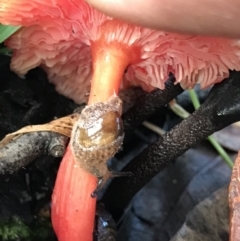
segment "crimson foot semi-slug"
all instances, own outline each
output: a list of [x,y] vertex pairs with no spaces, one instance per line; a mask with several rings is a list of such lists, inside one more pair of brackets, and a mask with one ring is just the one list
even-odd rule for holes
[[123,124],[121,119],[122,107],[122,102],[118,96],[114,96],[104,103],[102,102],[93,104],[85,107],[78,121],[74,124],[71,141],[71,146],[76,162],[83,168],[99,178],[99,188],[103,185],[108,178],[112,176],[107,166],[107,161],[117,153],[121,146],[124,137],[123,128]]

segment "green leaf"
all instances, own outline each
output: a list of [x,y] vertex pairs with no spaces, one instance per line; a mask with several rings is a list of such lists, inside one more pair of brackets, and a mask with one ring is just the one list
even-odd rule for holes
[[0,25],[0,43],[4,42],[4,41],[19,29],[22,27],[20,26],[12,26]]
[[5,55],[11,56],[12,52],[11,50],[5,47],[1,48],[0,46],[0,54]]

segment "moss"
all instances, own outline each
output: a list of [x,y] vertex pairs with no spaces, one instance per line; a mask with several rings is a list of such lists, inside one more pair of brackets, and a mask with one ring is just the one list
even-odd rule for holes
[[21,221],[21,219],[17,217],[13,217],[12,219],[8,220],[8,222],[0,222],[0,240],[5,241],[32,241],[30,240],[38,241],[55,240],[55,238],[50,221],[51,220],[45,219],[37,219],[30,225],[28,225]]
[[6,223],[0,223],[0,240],[4,240],[2,241],[9,240],[14,240],[28,239],[30,238],[30,234],[31,232],[28,226],[25,225],[19,218],[15,217],[14,217]]

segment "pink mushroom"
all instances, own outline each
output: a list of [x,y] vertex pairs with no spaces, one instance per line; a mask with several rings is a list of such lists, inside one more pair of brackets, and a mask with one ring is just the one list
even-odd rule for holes
[[[146,89],[158,88],[162,89],[170,71],[174,74],[177,82],[181,82],[187,89],[199,81],[204,89],[228,76],[228,69],[240,70],[240,46],[239,40],[233,40],[209,37],[183,35],[152,30],[132,25],[115,20],[95,10],[82,0],[60,0],[56,2],[44,0],[40,1],[14,0],[1,0],[0,5],[0,20],[2,24],[22,25],[27,27],[22,29],[6,42],[7,46],[15,50],[12,60],[11,68],[20,75],[24,75],[29,70],[37,66],[42,66],[48,74],[50,81],[55,84],[58,91],[80,103],[87,100],[86,94],[90,89],[90,81],[92,77],[92,57],[95,70],[94,74],[99,71],[107,73],[100,59],[103,55],[117,56],[115,60],[118,67],[123,63],[122,70],[127,68],[122,86],[139,85]],[[113,59],[111,59],[111,65],[115,64]],[[122,72],[119,78],[122,79]],[[105,62],[108,67],[109,62]]]
[[[184,88],[191,88],[198,82],[204,88],[218,82],[227,77],[229,69],[240,70],[240,41],[220,38],[183,35],[153,30],[125,23],[107,16],[94,9],[82,0],[31,0],[0,0],[0,23],[25,26],[6,41],[6,45],[14,50],[11,65],[12,70],[22,76],[38,65],[45,69],[51,82],[55,84],[58,91],[78,103],[87,102],[87,94],[91,88],[88,104],[107,101],[113,95],[118,94],[119,88],[125,88],[129,86],[140,86],[147,91],[157,88],[163,89],[170,72],[176,76],[176,82],[180,82]],[[77,166],[72,157],[71,150],[68,150],[62,162],[57,179],[53,199],[53,209],[52,216],[54,228],[60,241],[91,240],[91,232],[93,228],[93,222],[86,227],[81,212],[87,213],[85,207],[89,209],[89,220],[93,220],[95,202],[91,201],[91,206],[79,204],[79,191],[83,195],[80,199],[87,199],[96,183],[96,179],[92,174],[87,175],[82,168]],[[81,178],[84,174],[89,185],[88,189],[82,187]],[[70,191],[71,199],[65,194]]]
[[229,197],[230,217],[230,230],[229,241],[239,241],[240,239],[240,182],[239,184],[240,178],[240,152],[239,152],[234,165],[231,178],[229,189]]

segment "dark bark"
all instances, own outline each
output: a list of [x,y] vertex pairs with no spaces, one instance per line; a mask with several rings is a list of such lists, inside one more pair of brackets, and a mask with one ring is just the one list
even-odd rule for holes
[[130,171],[134,174],[131,177],[117,178],[111,183],[101,201],[105,203],[106,209],[111,212],[115,220],[119,219],[123,213],[124,210],[132,198],[145,184],[168,164],[191,147],[203,140],[213,133],[227,126],[232,123],[240,120],[240,72],[232,72],[229,78],[218,84],[213,87],[208,97],[201,107],[190,116],[172,129],[147,148],[127,165],[122,171]]
[[135,106],[130,109],[123,115],[123,119],[124,129],[127,136],[132,131],[138,127],[144,121],[153,114],[157,111],[158,111],[171,101],[173,99],[183,92],[183,90],[180,85],[181,84],[174,84],[175,80],[175,79],[172,75],[168,80],[165,85],[165,89],[163,90],[157,89],[148,94],[144,97],[139,100]]
[[[4,147],[0,147],[1,154],[0,159],[0,174],[11,173],[18,170],[22,167],[27,165],[37,157],[50,154],[52,155],[51,150],[49,153],[48,147],[49,143],[56,141],[63,142],[60,148],[63,156],[68,138],[60,134],[48,132],[33,132],[31,133],[24,134]],[[152,114],[161,108],[183,91],[179,84],[178,85],[174,85],[175,78],[171,77],[166,83],[166,88],[163,90],[156,90],[146,95],[139,103],[128,111],[123,117],[125,130],[126,130],[128,135],[132,131],[138,126]],[[13,94],[13,99],[20,94],[16,91],[17,95]],[[58,154],[57,157],[61,157],[61,154]]]
[[63,135],[57,133],[51,132],[45,131],[47,132],[41,131],[43,132],[35,132],[24,134],[16,139],[17,140],[12,140],[9,144],[0,148],[1,155],[0,156],[0,174],[2,175],[8,173],[12,173],[27,165],[38,157],[46,155],[51,155],[54,157],[61,157],[64,155],[65,151],[69,138]]

